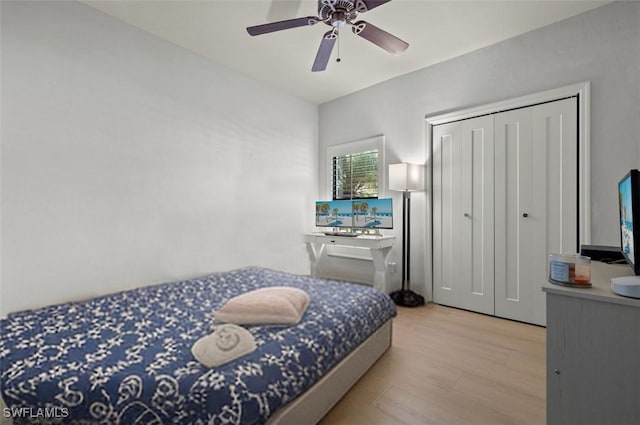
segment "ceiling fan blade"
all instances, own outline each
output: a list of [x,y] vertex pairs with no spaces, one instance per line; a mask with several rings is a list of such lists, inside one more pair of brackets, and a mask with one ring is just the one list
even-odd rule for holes
[[334,46],[338,36],[337,32],[334,30],[330,30],[324,34],[315,59],[312,69],[313,72],[324,71],[326,68],[332,52]]
[[315,24],[319,22],[319,18],[315,17],[302,17],[293,19],[274,22],[250,27],[247,28],[248,33],[253,36],[259,35],[282,30],[304,26],[310,26]]
[[355,8],[357,12],[362,13],[372,9],[388,2],[392,0],[356,0],[355,3]]
[[400,53],[404,51],[408,48],[409,44],[393,35],[371,24],[364,21],[359,21],[352,24],[352,31],[357,35],[364,38],[391,53]]

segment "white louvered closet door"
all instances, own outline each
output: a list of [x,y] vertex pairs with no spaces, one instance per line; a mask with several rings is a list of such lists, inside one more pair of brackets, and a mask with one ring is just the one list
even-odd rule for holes
[[495,254],[495,312],[497,316],[543,325],[546,321],[545,299],[541,287],[546,280],[548,255],[552,253],[569,253],[577,251],[577,194],[578,190],[577,113],[576,98],[571,98],[526,108],[495,114],[496,243]]
[[532,129],[533,108],[523,108],[495,115],[495,176],[496,182],[495,195],[496,207],[495,258],[495,285],[496,307],[495,312],[497,316],[530,322],[532,317],[534,285],[539,276],[533,276],[533,265],[531,261],[535,248],[531,245],[534,232],[544,231],[540,217],[532,213],[532,207],[543,200],[539,197],[533,198],[532,190],[534,175]]
[[493,117],[486,116],[434,127],[434,158],[433,162],[434,184],[434,219],[434,300],[439,303],[490,314],[494,313],[494,200],[493,180],[494,156]]
[[461,262],[467,261],[468,257],[462,254],[461,250],[466,252],[466,247],[462,247],[463,239],[461,238],[462,228],[466,221],[461,219],[462,211],[462,197],[460,191],[462,184],[462,146],[460,132],[461,127],[459,122],[441,125],[433,128],[433,200],[434,204],[433,215],[433,263],[434,299],[436,303],[462,308]]
[[548,254],[576,252],[578,224],[578,181],[577,98],[570,98],[544,104],[433,126],[433,268],[434,302],[536,324],[546,324],[545,298],[540,287],[546,280]]

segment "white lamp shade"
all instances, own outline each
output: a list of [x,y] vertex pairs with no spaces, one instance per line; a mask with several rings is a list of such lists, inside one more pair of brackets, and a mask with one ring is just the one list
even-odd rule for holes
[[424,191],[424,167],[418,164],[400,163],[398,164],[390,164],[388,177],[389,181],[389,190],[396,191]]

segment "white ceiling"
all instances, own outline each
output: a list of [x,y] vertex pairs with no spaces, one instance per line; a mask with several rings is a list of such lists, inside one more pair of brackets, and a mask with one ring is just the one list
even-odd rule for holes
[[317,0],[222,0],[194,1],[183,0],[121,1],[86,1],[84,3],[166,40],[315,103],[323,103],[389,79],[469,52],[553,23],[603,5],[609,1],[574,0],[570,1],[536,0],[468,1],[395,0],[358,16],[358,20],[365,20],[408,42],[411,46],[402,54],[392,55],[348,31],[342,31],[339,44],[341,62],[336,63],[337,43],[326,71],[312,74],[311,69],[322,35],[328,28],[323,24],[298,28],[252,37],[244,30],[248,26],[297,17],[317,15]]

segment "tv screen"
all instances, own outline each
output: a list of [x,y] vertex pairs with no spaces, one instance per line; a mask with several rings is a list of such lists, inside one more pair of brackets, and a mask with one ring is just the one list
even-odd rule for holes
[[384,229],[393,229],[393,207],[391,198],[383,198],[379,199],[353,200],[353,224],[355,228]]
[[316,227],[353,227],[352,201],[348,200],[335,200],[333,201],[316,201]]
[[618,183],[619,201],[620,229],[621,235],[621,250],[626,260],[633,269],[636,275],[640,275],[640,253],[638,249],[640,240],[640,172],[637,170],[632,170]]

